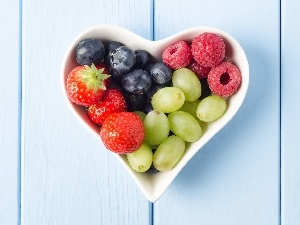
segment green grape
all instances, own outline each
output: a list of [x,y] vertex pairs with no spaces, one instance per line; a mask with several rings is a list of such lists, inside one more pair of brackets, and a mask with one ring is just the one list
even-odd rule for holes
[[227,105],[226,100],[219,96],[215,95],[211,95],[203,99],[198,105],[196,113],[197,113],[197,117],[202,121],[206,122],[210,122],[215,120],[221,117],[224,113],[227,107]]
[[172,83],[174,87],[176,87],[180,88],[183,92],[185,96],[185,100],[188,101],[194,101],[198,99],[201,95],[201,84],[198,78],[194,72],[187,68],[182,68],[175,71],[174,72],[172,78]]
[[134,113],[135,113],[140,117],[142,121],[145,119],[146,115],[144,112],[140,111],[134,111]]
[[168,119],[166,115],[164,113],[157,110],[153,110],[147,114],[143,122],[145,131],[145,142],[146,142],[151,145],[158,145],[164,141],[168,136],[170,131]]
[[177,110],[183,105],[185,100],[185,96],[181,89],[180,89],[176,87],[165,87],[161,89],[160,89],[153,95],[151,103],[153,108],[154,109],[162,112],[167,113],[173,112]]
[[192,115],[198,122],[200,125],[202,131],[202,135],[206,130],[207,126],[207,123],[203,121],[200,120],[197,116],[196,111],[198,106],[200,102],[200,100],[195,100],[197,101],[188,102],[190,101],[185,101],[185,102],[181,108],[180,107],[179,111],[183,111],[188,113]]
[[183,105],[179,110],[179,111],[183,111],[188,113],[190,114],[197,119],[198,119],[196,112],[198,106],[200,102],[200,100],[197,100],[193,101],[185,101]]
[[153,155],[151,147],[146,143],[143,143],[138,150],[135,151],[131,153],[126,154],[128,162],[133,169],[138,172],[144,172],[148,170],[152,164],[153,160]]
[[172,135],[167,138],[164,142],[160,144],[154,154],[153,160],[153,164],[156,169],[160,171],[163,171],[168,170],[173,168],[182,157],[185,149],[185,142],[180,138],[174,135]]
[[182,111],[177,111],[169,114],[168,117],[171,131],[177,136],[187,142],[194,142],[198,140],[199,140],[202,135],[202,131],[201,127],[196,119],[190,114],[186,112]]

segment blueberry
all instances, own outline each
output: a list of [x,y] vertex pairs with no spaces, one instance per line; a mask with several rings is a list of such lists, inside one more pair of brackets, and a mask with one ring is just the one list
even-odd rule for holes
[[146,114],[147,114],[152,111],[153,111],[153,108],[151,102],[149,102],[149,104],[148,102],[142,111]]
[[153,164],[152,164],[148,170],[146,172],[152,173],[156,173],[160,171],[156,169]]
[[149,53],[147,51],[143,50],[135,50],[134,52],[136,57],[136,61],[135,68],[140,69],[144,69],[148,63],[150,58]]
[[105,52],[105,50],[104,45],[101,40],[96,39],[92,38],[88,38],[90,39],[86,39],[79,42],[76,49],[76,58],[77,62],[81,65],[91,65],[92,63],[96,64],[102,62],[100,61],[104,58]]
[[117,71],[112,68],[110,68],[110,71],[112,79],[117,83],[117,84],[122,85],[122,78],[124,74]]
[[127,104],[127,110],[130,111],[142,111],[144,108],[146,104],[146,100],[147,96],[143,94],[135,94],[125,91],[127,90],[122,90],[122,92]]
[[144,70],[139,69],[135,69],[127,74],[123,75],[122,80],[122,85],[124,89],[132,93],[137,94],[142,94],[147,93],[151,86],[151,78],[148,72]]
[[126,46],[121,46],[114,50],[110,55],[110,64],[112,72],[112,74],[121,75],[128,73],[133,67],[136,61],[136,58],[133,50],[132,50]]
[[105,53],[104,60],[105,58],[105,62],[108,66],[110,63],[110,54],[119,47],[123,46],[122,45],[121,43],[114,41],[109,41],[105,46]]
[[154,82],[161,84],[166,83],[171,80],[172,76],[172,71],[165,63],[161,62],[158,62],[154,64],[150,64],[147,68],[147,70],[150,74]]
[[211,91],[208,85],[207,78],[203,78],[205,79],[200,79],[201,87],[202,91],[201,92],[200,100],[204,99],[206,97],[210,96],[212,92]]

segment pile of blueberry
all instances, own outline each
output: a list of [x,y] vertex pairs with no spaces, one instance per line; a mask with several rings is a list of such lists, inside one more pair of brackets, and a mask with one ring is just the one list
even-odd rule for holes
[[105,43],[98,39],[89,38],[81,41],[76,48],[76,59],[79,64],[84,65],[89,65],[104,62],[109,67],[112,80],[112,83],[120,87],[126,100],[128,111],[142,111],[147,113],[152,110],[151,99],[154,93],[161,88],[171,85],[172,69],[162,62],[156,62],[146,50],[133,50],[116,41],[110,41]]

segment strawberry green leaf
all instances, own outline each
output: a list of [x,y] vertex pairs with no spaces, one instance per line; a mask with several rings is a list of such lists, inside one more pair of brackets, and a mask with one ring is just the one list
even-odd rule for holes
[[89,89],[93,89],[94,93],[98,91],[99,89],[106,90],[106,87],[103,82],[106,79],[110,77],[110,75],[108,74],[102,73],[104,72],[104,68],[98,69],[96,67],[93,63],[91,66],[85,65],[85,71],[84,69],[81,73],[81,78],[82,82],[86,83],[87,88]]

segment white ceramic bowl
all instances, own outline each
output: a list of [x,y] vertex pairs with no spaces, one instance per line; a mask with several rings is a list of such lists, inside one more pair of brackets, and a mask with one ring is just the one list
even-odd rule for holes
[[230,61],[237,65],[241,72],[242,76],[242,82],[237,93],[230,97],[228,101],[228,107],[224,115],[219,119],[208,124],[207,128],[200,140],[187,146],[184,156],[172,170],[156,173],[140,173],[133,171],[124,156],[112,153],[121,163],[133,178],[143,193],[149,201],[153,202],[159,199],[181,170],[196,153],[219,131],[229,122],[239,109],[242,104],[246,94],[249,82],[249,65],[244,51],[238,42],[231,36],[225,32],[211,27],[197,27],[186,30],[159,41],[149,41],[126,29],[112,25],[99,25],[86,30],[78,35],[69,46],[66,52],[62,63],[61,74],[61,83],[64,96],[67,104],[75,116],[84,127],[102,143],[99,134],[99,127],[93,124],[89,119],[86,112],[83,108],[72,103],[67,96],[65,87],[67,74],[77,65],[75,58],[75,49],[79,41],[88,38],[98,38],[104,41],[112,40],[120,42],[134,50],[139,49],[143,49],[147,51],[158,60],[161,60],[161,55],[164,49],[170,44],[179,40],[184,40],[189,42],[197,35],[204,32],[212,32],[218,34],[223,37],[226,45],[226,61]]

